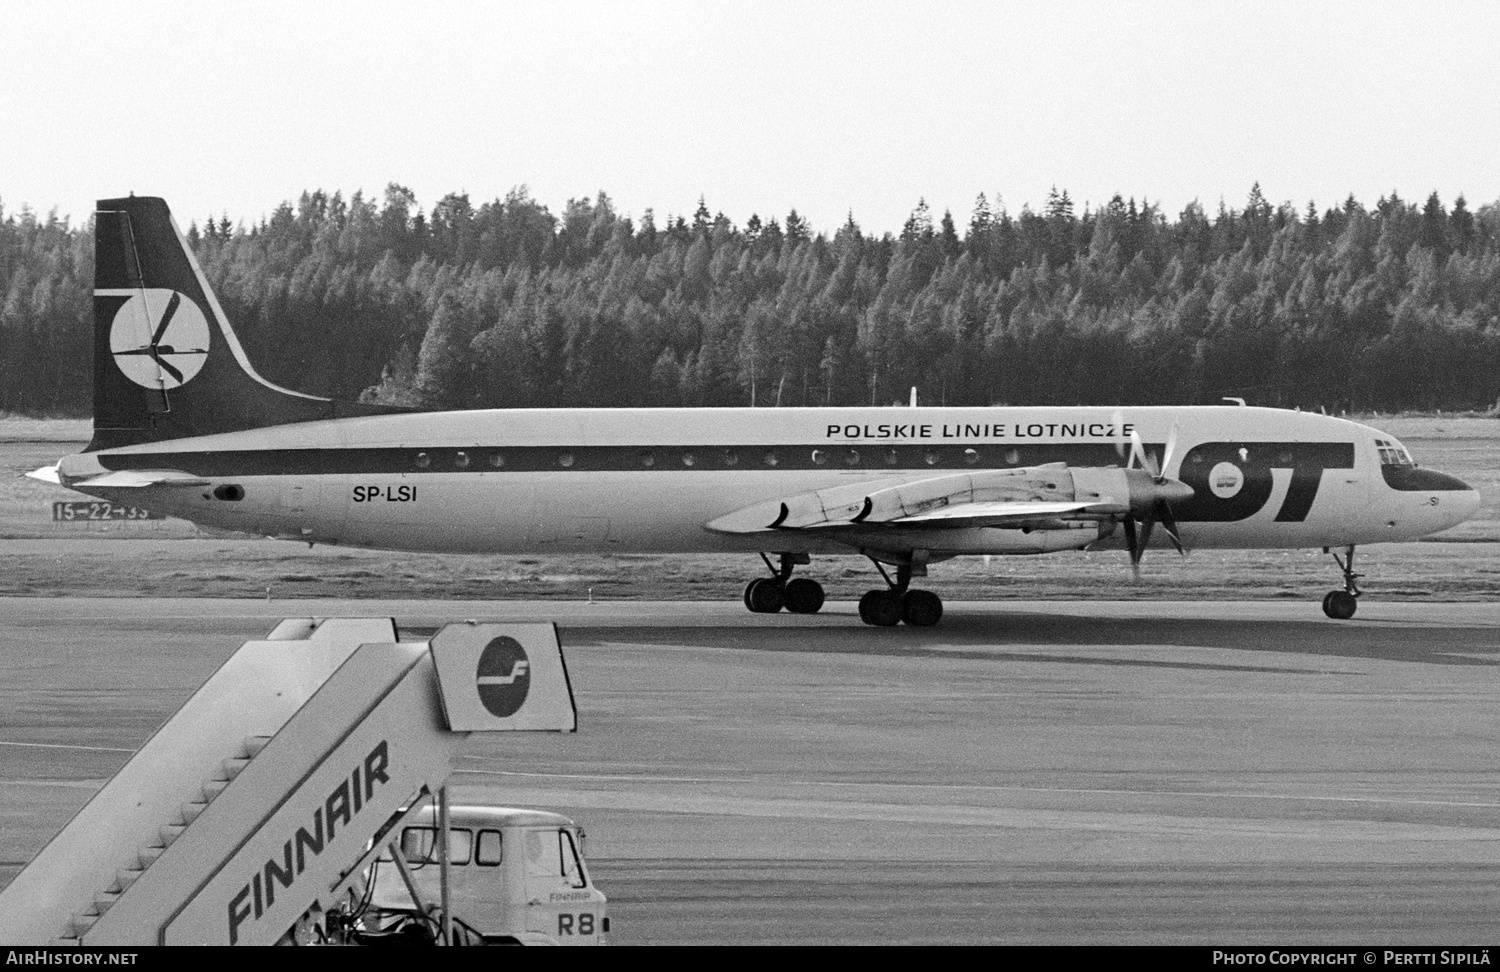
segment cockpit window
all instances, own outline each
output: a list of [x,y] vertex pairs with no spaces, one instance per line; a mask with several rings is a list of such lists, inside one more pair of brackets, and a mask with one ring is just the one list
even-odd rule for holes
[[1415,466],[1416,464],[1402,445],[1396,441],[1376,438],[1375,442],[1382,466]]

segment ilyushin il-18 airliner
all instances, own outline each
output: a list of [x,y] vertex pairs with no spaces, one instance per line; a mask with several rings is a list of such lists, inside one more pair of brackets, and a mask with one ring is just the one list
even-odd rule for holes
[[1342,570],[1344,585],[1323,598],[1329,618],[1353,617],[1359,594],[1353,560],[1356,545],[1412,539],[1456,525],[1478,510],[1479,494],[1457,478],[1417,466],[1399,441],[1375,429],[1326,415],[1253,407],[538,409],[429,412],[330,400],[280,388],[258,375],[162,199],[136,196],[100,201],[96,215],[94,434],[85,451],[31,474],[85,493],[222,528],[308,542],[396,550],[471,553],[605,552],[759,554],[767,569],[744,589],[750,611],[814,613],[824,605],[822,585],[793,571],[816,554],[859,554],[870,559],[885,583],[862,596],[858,616],[871,626],[934,625],[944,609],[937,594],[910,586],[932,564],[960,555],[1019,555],[1071,550],[1124,549],[1135,568],[1151,542],[1179,549],[1327,548]]

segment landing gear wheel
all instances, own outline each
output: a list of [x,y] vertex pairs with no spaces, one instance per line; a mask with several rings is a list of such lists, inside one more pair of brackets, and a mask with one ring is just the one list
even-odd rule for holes
[[749,583],[745,593],[745,602],[751,611],[757,613],[778,613],[785,604],[785,587],[779,578],[766,577],[757,579]]
[[925,627],[936,625],[943,614],[943,605],[940,597],[933,592],[922,590],[908,590],[902,598],[902,619],[907,625]]
[[1332,619],[1345,620],[1352,618],[1356,613],[1358,601],[1354,595],[1346,591],[1335,590],[1328,593],[1323,600],[1323,609],[1325,614]]
[[903,604],[901,596],[894,591],[887,589],[869,590],[859,601],[859,616],[864,623],[875,626],[892,627],[896,625],[903,619]]
[[791,613],[804,614],[818,613],[825,601],[825,592],[818,582],[807,578],[795,578],[785,584],[784,595],[785,608]]

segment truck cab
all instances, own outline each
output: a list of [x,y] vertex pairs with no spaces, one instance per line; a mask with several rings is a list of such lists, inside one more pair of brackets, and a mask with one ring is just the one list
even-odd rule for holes
[[[605,944],[609,928],[605,896],[591,882],[583,857],[584,832],[569,817],[537,810],[468,805],[449,808],[449,909],[462,933],[475,944],[540,944],[570,945]],[[399,846],[423,905],[435,904],[441,898],[437,811],[430,806],[407,819],[399,838]],[[382,855],[371,868],[365,926],[388,929],[419,909],[391,855]]]

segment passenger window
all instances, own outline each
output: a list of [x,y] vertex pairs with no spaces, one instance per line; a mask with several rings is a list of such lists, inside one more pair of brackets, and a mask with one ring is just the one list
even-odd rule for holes
[[502,836],[500,831],[494,830],[480,830],[478,837],[475,860],[478,865],[485,866],[498,866],[502,861]]

